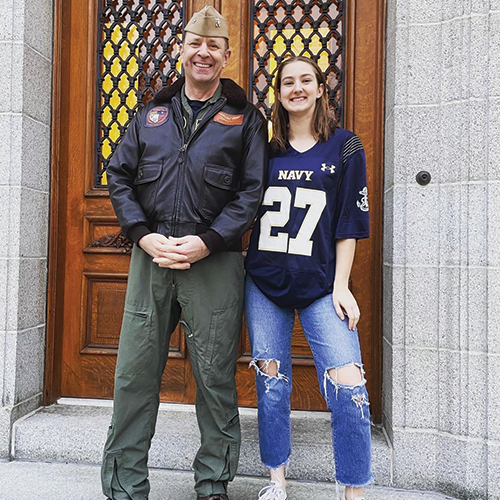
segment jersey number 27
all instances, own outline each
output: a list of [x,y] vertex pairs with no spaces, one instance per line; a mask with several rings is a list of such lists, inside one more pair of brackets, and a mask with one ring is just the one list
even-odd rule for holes
[[294,207],[299,208],[310,207],[295,238],[290,238],[286,232],[278,232],[276,236],[271,236],[272,227],[285,227],[290,217],[292,197],[290,190],[286,187],[271,186],[266,190],[262,204],[266,206],[271,206],[276,202],[280,203],[280,211],[267,211],[261,218],[260,236],[258,246],[259,250],[287,253],[308,256],[312,255],[313,242],[311,238],[314,232],[326,205],[326,193],[323,191],[297,187],[295,194]]

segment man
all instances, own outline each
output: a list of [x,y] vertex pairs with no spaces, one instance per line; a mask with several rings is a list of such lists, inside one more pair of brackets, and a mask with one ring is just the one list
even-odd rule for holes
[[200,500],[227,500],[227,484],[235,475],[240,449],[240,431],[235,380],[237,350],[241,325],[243,293],[243,264],[240,239],[253,220],[261,199],[266,161],[266,126],[260,112],[246,100],[245,92],[233,82],[219,77],[230,57],[227,22],[213,7],[206,7],[194,15],[186,27],[181,51],[185,77],[159,92],[154,100],[139,111],[132,121],[107,170],[111,200],[124,233],[134,242],[116,370],[113,416],[103,456],[102,481],[104,494],[114,500],[147,500],[149,491],[147,458],[157,416],[161,378],[167,360],[169,341],[181,313],[194,376],[197,384],[196,412],[201,433],[201,445],[194,461],[195,489]]

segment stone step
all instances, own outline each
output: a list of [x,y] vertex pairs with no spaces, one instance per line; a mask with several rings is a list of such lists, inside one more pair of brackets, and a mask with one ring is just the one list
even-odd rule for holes
[[[12,458],[19,460],[97,464],[101,462],[103,447],[111,417],[112,407],[104,402],[95,404],[88,402],[84,404],[58,404],[42,408],[14,424]],[[333,456],[332,452],[329,414],[322,412],[292,412],[292,433],[293,445],[288,478],[327,482],[333,481]],[[148,465],[153,468],[189,471],[199,443],[199,432],[193,407],[188,405],[161,405],[156,428],[156,433],[151,446]],[[256,410],[241,408],[240,415],[242,430],[242,446],[238,474],[254,476],[267,476],[267,471],[260,461]],[[373,469],[378,485],[386,486],[391,484],[391,450],[383,430],[372,426],[373,443],[372,447]]]
[[[105,500],[101,493],[99,466],[84,464],[70,464],[14,461],[5,463],[0,462],[0,500]],[[151,484],[150,500],[194,499],[194,478],[191,472],[160,469],[152,469],[149,477]],[[288,500],[332,500],[336,498],[336,485],[329,483],[287,480]],[[366,492],[366,498],[372,500],[454,500],[438,493],[409,491],[377,486],[370,486]],[[238,475],[229,486],[229,495],[232,500],[256,500],[260,489],[268,482],[263,478]]]

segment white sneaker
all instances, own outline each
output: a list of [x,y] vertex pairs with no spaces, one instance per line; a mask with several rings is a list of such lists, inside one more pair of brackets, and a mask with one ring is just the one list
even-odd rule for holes
[[282,487],[281,482],[277,481],[271,481],[268,486],[261,489],[259,493],[258,500],[285,500],[287,497],[286,491]]

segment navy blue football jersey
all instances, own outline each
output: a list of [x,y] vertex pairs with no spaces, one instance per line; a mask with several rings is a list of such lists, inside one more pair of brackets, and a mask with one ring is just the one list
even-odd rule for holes
[[335,245],[337,239],[355,238],[359,239],[369,237],[368,195],[367,191],[365,154],[359,138],[352,132],[338,128],[326,142],[319,142],[302,154],[289,145],[285,152],[271,154],[268,175],[268,182],[263,201],[251,236],[246,263],[247,271],[260,290],[271,300],[281,307],[304,308],[315,300],[333,291],[336,258]]

